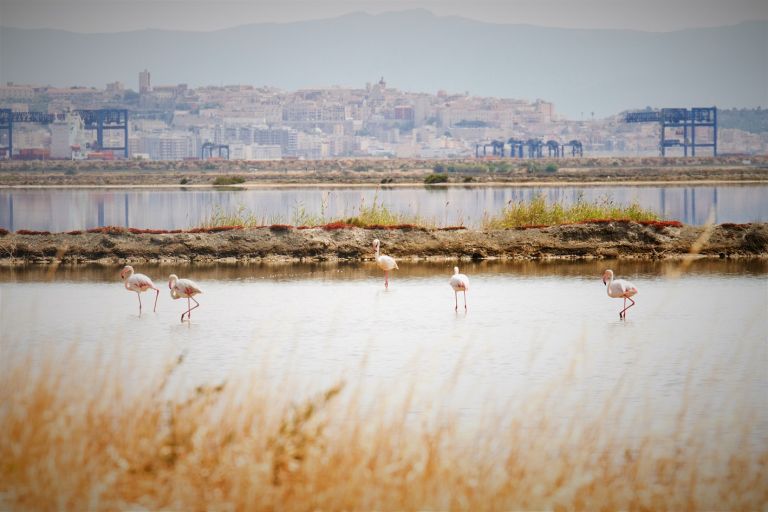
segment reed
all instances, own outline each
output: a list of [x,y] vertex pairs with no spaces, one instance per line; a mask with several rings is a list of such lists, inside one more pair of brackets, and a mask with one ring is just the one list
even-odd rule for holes
[[342,222],[358,227],[390,227],[407,225],[430,228],[436,226],[436,222],[414,214],[404,214],[395,212],[378,200],[378,195],[374,195],[373,201],[370,206],[366,205],[364,199],[360,203],[356,215],[342,220]]
[[[360,386],[340,382],[292,404],[284,388],[271,387],[265,379],[253,376],[213,386],[202,386],[183,394],[171,391],[170,383],[184,360],[180,357],[152,379],[131,379],[144,384],[122,388],[124,366],[86,365],[50,357],[35,373],[25,365],[5,366],[0,383],[0,510],[406,510],[419,509],[442,510],[763,510],[768,502],[768,450],[765,445],[750,449],[746,441],[736,449],[698,441],[682,431],[665,438],[638,423],[631,442],[617,437],[612,415],[563,426],[557,419],[557,392],[549,400],[552,410],[538,402],[521,406],[505,421],[488,419],[463,429],[447,414],[422,422],[408,421],[409,395],[389,408],[375,407],[372,413],[360,405]],[[388,402],[383,395],[376,402]]]
[[658,215],[651,211],[642,208],[636,202],[626,206],[618,205],[607,197],[599,201],[589,202],[580,198],[572,205],[566,206],[561,203],[548,203],[543,195],[539,195],[528,202],[524,201],[514,202],[510,201],[499,215],[486,217],[483,222],[483,228],[488,229],[501,229],[531,226],[548,226],[598,220],[654,221],[659,219]]
[[201,223],[197,228],[212,228],[226,226],[259,227],[268,223],[263,219],[258,217],[246,207],[241,205],[233,210],[227,210],[218,205],[215,205]]
[[[211,228],[225,226],[239,226],[250,228],[276,224],[282,224],[300,227],[323,227],[329,225],[344,225],[350,227],[393,227],[400,226],[437,227],[437,222],[417,215],[397,213],[379,201],[378,195],[374,195],[372,203],[368,205],[363,197],[358,205],[350,208],[352,215],[347,217],[335,218],[329,217],[327,212],[329,197],[327,193],[322,196],[319,214],[313,213],[307,209],[304,203],[298,201],[293,207],[290,216],[273,215],[269,218],[259,217],[249,209],[242,205],[232,210],[228,210],[218,205],[214,206],[198,228]],[[349,210],[345,206],[344,211]]]
[[[396,212],[386,205],[375,194],[371,204],[366,204],[365,199],[361,199],[360,204],[351,208],[351,215],[331,216],[327,213],[328,196],[324,194],[319,214],[312,213],[300,202],[294,205],[292,213],[288,218],[275,214],[269,218],[260,218],[244,206],[240,206],[234,210],[226,210],[219,206],[215,206],[199,227],[206,228],[224,226],[256,227],[274,224],[290,224],[297,227],[320,227],[329,224],[345,225],[351,227],[388,227],[407,226],[430,229],[441,227],[439,220],[424,217],[417,214]],[[628,221],[648,223],[661,220],[657,214],[634,203],[626,206],[618,204],[607,197],[597,201],[585,201],[582,197],[569,207],[559,203],[548,203],[541,194],[530,201],[509,202],[498,214],[486,215],[482,222],[482,229],[504,229],[526,227],[542,227],[585,222]],[[447,225],[449,203],[447,203],[442,227]]]

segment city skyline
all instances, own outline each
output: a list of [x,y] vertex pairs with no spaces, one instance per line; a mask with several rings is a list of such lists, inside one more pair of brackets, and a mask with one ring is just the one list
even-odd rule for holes
[[[631,123],[622,115],[573,121],[558,115],[555,103],[539,100],[533,102],[512,98],[482,97],[439,91],[435,94],[404,91],[387,83],[383,77],[364,86],[315,88],[287,91],[276,88],[239,85],[191,87],[186,84],[155,84],[148,68],[137,72],[138,93],[119,82],[108,83],[105,89],[38,87],[20,85],[0,86],[0,106],[20,113],[10,153],[22,159],[52,158],[67,159],[126,157],[153,160],[188,160],[217,156],[235,160],[323,159],[352,157],[461,158],[491,155],[523,158],[579,156],[656,155],[660,148],[658,122]],[[766,153],[768,133],[759,128],[762,111],[721,111],[723,121],[716,137],[712,121],[717,115],[714,109],[699,109],[702,124],[695,131],[695,141],[708,152],[718,143],[724,153]],[[693,126],[687,132],[675,125],[662,136],[668,154],[686,154],[693,141]],[[94,109],[105,109],[111,128],[102,135],[94,134]],[[43,118],[42,112],[59,113],[56,117]],[[37,110],[37,115],[22,115]]]

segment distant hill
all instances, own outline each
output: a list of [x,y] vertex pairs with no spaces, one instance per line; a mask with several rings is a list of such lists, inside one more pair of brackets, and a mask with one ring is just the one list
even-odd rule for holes
[[718,110],[718,123],[721,128],[734,128],[753,133],[764,133],[768,132],[768,109],[761,109],[740,109]]
[[391,86],[410,91],[434,92],[440,89],[482,95],[551,100],[558,111],[572,118],[609,115],[630,108],[707,105],[734,107],[768,106],[768,22],[749,22],[733,26],[655,33],[624,30],[582,30],[494,24],[454,17],[438,17],[421,9],[376,15],[352,14],[332,19],[281,24],[257,24],[209,32],[189,32],[154,30],[101,34],[83,34],[44,29],[0,28],[0,80],[36,84],[101,86],[116,79],[137,90],[138,71],[149,68],[154,84],[187,83],[191,86],[241,83],[276,86],[288,89],[331,85],[360,86],[384,76]]

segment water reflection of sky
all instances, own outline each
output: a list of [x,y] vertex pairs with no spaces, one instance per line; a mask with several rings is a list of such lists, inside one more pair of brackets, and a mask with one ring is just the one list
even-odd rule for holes
[[484,216],[496,214],[510,201],[527,201],[542,193],[549,202],[573,203],[580,198],[589,201],[609,200],[624,205],[635,202],[668,218],[691,224],[704,224],[712,211],[716,222],[747,222],[768,220],[768,185],[738,186],[700,186],[685,186],[519,187],[407,188],[343,188],[327,189],[303,188],[229,190],[135,189],[128,190],[106,189],[0,189],[0,227],[12,230],[23,229],[63,231],[109,225],[162,229],[176,229],[197,226],[216,208],[232,212],[243,206],[264,224],[281,223],[301,224],[300,211],[313,216],[323,215],[328,220],[354,216],[361,205],[384,204],[393,211],[421,217],[441,225],[479,226]]
[[[41,274],[38,268],[0,277],[0,370],[16,362],[48,357],[115,358],[148,371],[161,368],[180,353],[186,354],[177,385],[184,387],[220,382],[240,373],[260,372],[265,382],[297,382],[297,389],[323,390],[342,377],[367,388],[396,393],[400,386],[416,383],[413,410],[424,410],[428,403],[476,419],[489,409],[513,408],[555,388],[559,419],[599,414],[610,400],[620,400],[627,421],[644,417],[662,432],[675,432],[681,406],[687,411],[683,421],[720,444],[737,438],[746,420],[761,440],[768,434],[768,381],[765,374],[768,289],[766,269],[747,261],[741,274],[737,262],[703,262],[677,280],[667,276],[668,263],[612,262],[618,275],[632,279],[640,291],[625,323],[617,319],[621,301],[608,298],[600,278],[605,261],[571,265],[462,265],[471,280],[468,314],[453,311],[454,296],[448,282],[453,262],[431,265],[405,264],[393,275],[390,291],[384,292],[381,274],[372,263],[355,265],[224,266],[229,273],[217,274],[216,268],[141,266],[136,269],[153,277],[162,290],[156,314],[151,312],[151,296],[144,294],[145,313],[138,318],[136,295],[123,290],[115,267],[64,267]],[[204,291],[190,325],[178,322],[185,301],[172,301],[164,284],[170,271],[196,279]],[[446,389],[458,367],[458,379]]]

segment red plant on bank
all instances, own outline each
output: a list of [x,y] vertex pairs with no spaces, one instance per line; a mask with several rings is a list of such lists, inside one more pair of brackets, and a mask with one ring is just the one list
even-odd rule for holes
[[32,230],[22,229],[16,231],[16,234],[21,235],[49,235],[52,234],[48,231],[38,231]]

